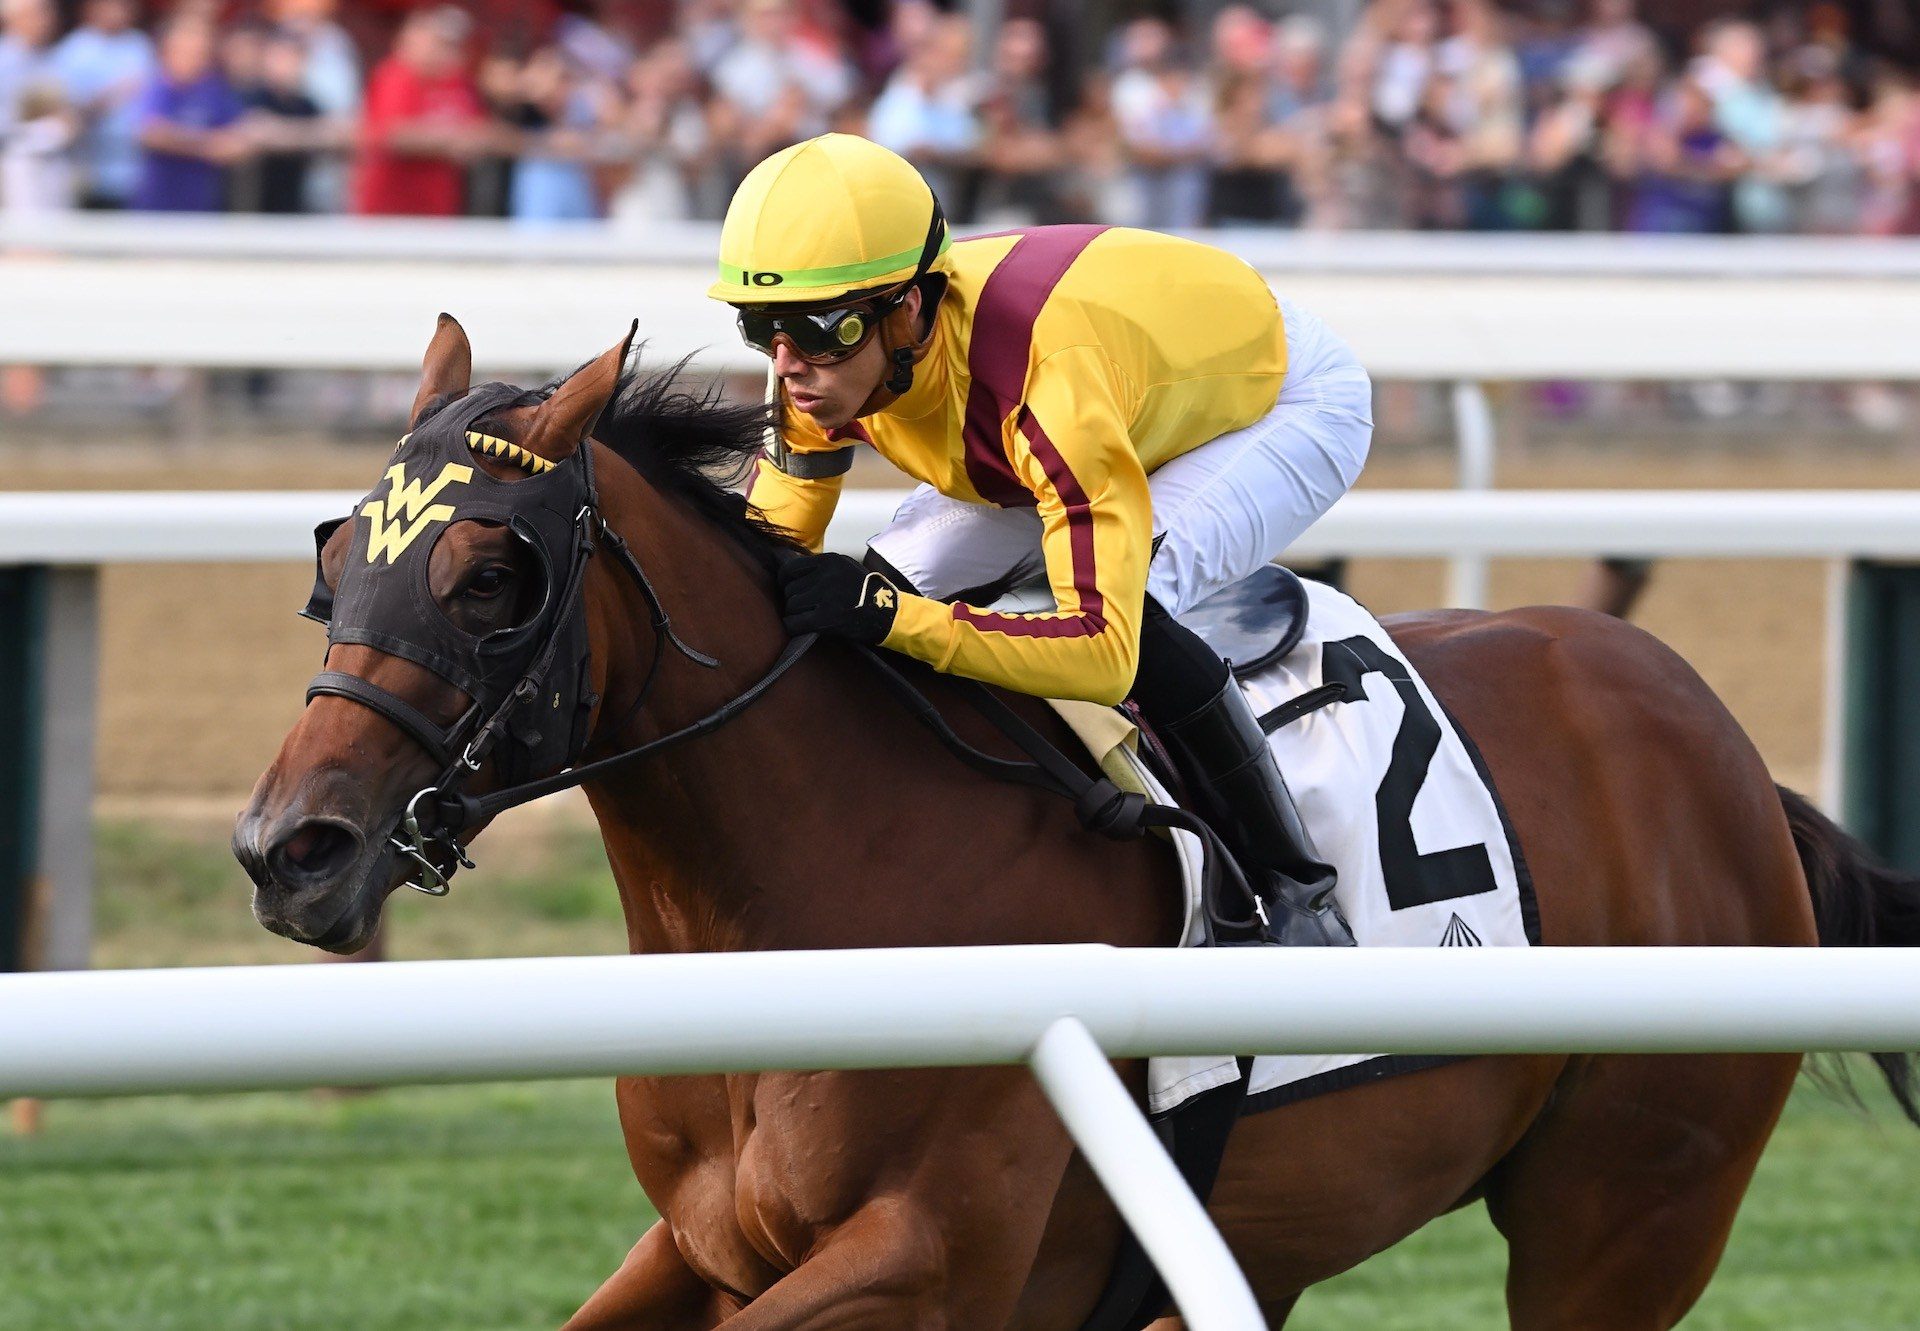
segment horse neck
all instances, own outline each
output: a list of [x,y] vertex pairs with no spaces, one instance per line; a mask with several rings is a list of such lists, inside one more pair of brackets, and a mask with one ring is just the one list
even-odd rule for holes
[[[1170,900],[1167,859],[1142,845],[1094,850],[1076,837],[1068,804],[1044,793],[981,778],[956,761],[902,708],[876,689],[872,670],[839,643],[823,642],[753,705],[714,732],[587,786],[623,901],[632,951],[651,952],[1052,940],[1056,935],[1140,942],[1171,936],[1159,898]],[[706,669],[666,646],[645,704],[623,732],[598,734],[596,752],[613,752],[684,726],[743,693],[764,675],[785,644],[768,573],[735,539],[610,456],[600,469],[606,517],[633,546],[682,640],[722,663]],[[603,669],[603,723],[611,730],[632,704],[656,651],[646,605],[625,576],[605,564],[589,586],[597,669]],[[971,886],[996,866],[1003,872],[994,892]],[[1005,880],[1007,873],[1033,873],[1031,885]]]
[[[589,757],[630,748],[693,722],[746,690],[777,656],[784,639],[766,576],[732,537],[649,485],[623,462],[604,450],[596,460],[602,513],[632,548],[681,641],[721,663],[716,669],[699,665],[656,637],[647,601],[631,578],[603,554],[586,586],[596,686],[604,699]],[[755,771],[744,745],[768,748],[768,763],[791,761],[758,705],[720,730],[586,786],[619,887],[634,952],[731,950],[753,945],[750,919],[755,876],[750,861],[752,785],[742,774]]]

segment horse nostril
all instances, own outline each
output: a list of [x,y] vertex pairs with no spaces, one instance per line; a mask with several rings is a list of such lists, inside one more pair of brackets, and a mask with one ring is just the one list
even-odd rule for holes
[[231,844],[232,852],[252,882],[259,887],[270,886],[271,873],[264,854],[253,839],[243,829],[237,830]]
[[275,879],[287,886],[317,885],[330,881],[350,866],[358,857],[361,844],[358,834],[346,825],[332,820],[308,819],[299,823],[268,852],[268,865]]

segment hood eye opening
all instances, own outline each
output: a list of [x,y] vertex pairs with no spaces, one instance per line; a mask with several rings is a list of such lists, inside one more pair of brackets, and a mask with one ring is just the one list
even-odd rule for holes
[[[517,635],[538,623],[552,592],[546,585],[546,563],[536,542],[517,529],[514,524],[491,518],[469,517],[450,522],[433,538],[436,547],[464,524],[475,524],[511,534],[504,547],[482,555],[473,571],[461,571],[444,599],[432,589],[432,557],[422,570],[427,598],[456,632],[472,641],[492,647],[501,639]],[[530,579],[536,589],[531,596],[537,603],[508,623],[493,626],[473,625],[468,616],[490,614],[525,590]]]

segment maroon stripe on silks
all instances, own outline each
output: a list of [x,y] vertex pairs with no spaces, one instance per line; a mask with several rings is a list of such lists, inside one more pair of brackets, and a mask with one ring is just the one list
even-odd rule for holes
[[1080,613],[1104,623],[1104,599],[1098,588],[1092,503],[1065,459],[1028,408],[1022,407],[1017,425],[1063,503],[1068,525],[1073,572]]
[[1032,618],[977,609],[957,602],[953,608],[954,618],[986,631],[996,632],[1011,637],[1046,638],[1093,637],[1105,628],[1105,622],[1088,616],[1051,616]]
[[837,442],[851,439],[871,445],[872,439],[864,426],[856,419],[843,426],[835,428],[826,432],[826,437],[830,440]]
[[971,380],[963,421],[964,464],[971,485],[984,500],[1001,507],[1028,507],[1037,502],[1013,470],[1003,445],[1002,425],[1022,400],[1035,320],[1062,276],[1091,242],[1108,227],[1096,225],[1063,225],[1026,230],[985,281],[977,301],[968,350],[968,368]]
[[1092,637],[1105,630],[1104,599],[1098,588],[1092,503],[1068,464],[1029,409],[1022,407],[1017,425],[1062,501],[1068,526],[1074,586],[1079,604],[1079,614],[1035,619],[977,610],[962,604],[954,605],[954,616],[977,627],[1011,636],[1042,637]]

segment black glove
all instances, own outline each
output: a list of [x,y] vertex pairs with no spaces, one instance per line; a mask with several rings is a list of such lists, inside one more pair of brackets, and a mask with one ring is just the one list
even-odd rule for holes
[[883,575],[869,570],[849,556],[829,553],[791,558],[778,569],[783,624],[791,635],[815,632],[843,637],[860,643],[878,645],[888,636],[896,614],[900,593]]

